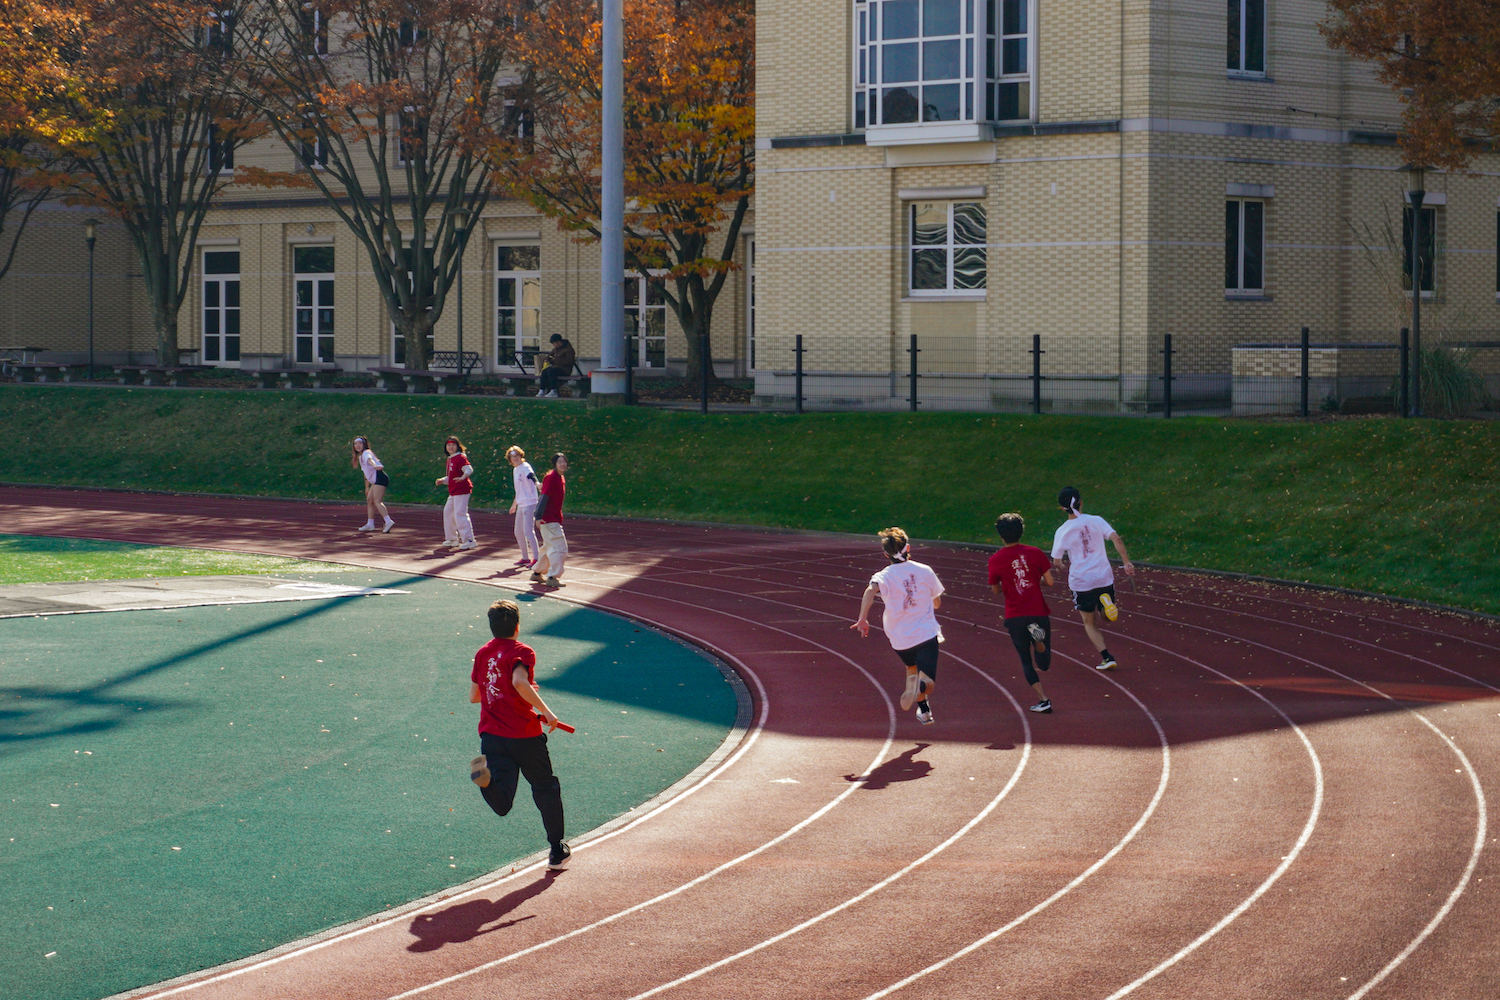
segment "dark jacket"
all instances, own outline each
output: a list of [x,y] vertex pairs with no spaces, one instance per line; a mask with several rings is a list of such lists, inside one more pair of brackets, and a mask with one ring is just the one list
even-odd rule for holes
[[569,340],[564,339],[553,345],[546,357],[549,366],[558,368],[562,374],[571,374],[576,361],[576,351]]

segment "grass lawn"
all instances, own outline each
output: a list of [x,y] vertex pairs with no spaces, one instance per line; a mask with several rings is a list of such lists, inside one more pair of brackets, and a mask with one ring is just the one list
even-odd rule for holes
[[570,454],[569,511],[870,533],[897,523],[919,538],[989,543],[997,513],[1017,509],[1029,520],[1029,542],[1046,546],[1060,517],[1054,496],[1065,483],[1082,489],[1086,509],[1110,519],[1140,561],[1247,572],[1383,592],[1500,613],[1500,524],[1493,516],[1500,487],[1500,424],[1353,418],[1329,422],[934,414],[697,414],[637,409],[587,410],[575,404],[454,397],[13,385],[0,387],[1,481],[359,500],[359,476],[349,463],[348,439],[368,435],[392,477],[391,501],[438,504],[443,438],[454,432],[467,442],[476,472],[475,506],[505,507],[511,499],[504,449],[518,442],[541,470],[553,450]]
[[0,585],[60,581],[133,579],[144,577],[343,572],[351,568],[335,564],[241,553],[156,546],[98,540],[0,534]]

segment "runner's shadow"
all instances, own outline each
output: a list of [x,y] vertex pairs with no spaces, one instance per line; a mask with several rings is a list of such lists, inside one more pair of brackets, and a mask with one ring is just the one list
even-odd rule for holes
[[933,770],[933,766],[928,762],[915,759],[915,755],[929,747],[929,743],[920,743],[895,758],[891,759],[864,775],[845,774],[846,781],[863,783],[866,790],[881,790],[896,782],[917,780],[927,776]]
[[545,891],[553,883],[556,873],[548,872],[531,884],[495,900],[479,899],[459,904],[434,913],[419,914],[411,921],[410,932],[417,940],[408,945],[408,952],[435,952],[445,945],[468,942],[481,935],[507,928],[536,915],[532,914],[486,927]]

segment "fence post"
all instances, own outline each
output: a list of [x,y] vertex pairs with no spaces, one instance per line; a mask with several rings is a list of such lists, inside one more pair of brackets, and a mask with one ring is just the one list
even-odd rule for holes
[[1411,405],[1411,393],[1408,385],[1411,375],[1411,328],[1403,326],[1401,330],[1401,386],[1399,390],[1401,406],[1401,416],[1406,417],[1412,416],[1408,409]]
[[794,351],[795,355],[795,412],[799,414],[803,413],[803,356],[804,352],[802,335],[796,335]]
[[1033,334],[1031,352],[1033,356],[1032,393],[1033,414],[1041,415],[1041,356],[1043,352],[1040,345],[1040,335]]
[[1171,334],[1164,334],[1164,357],[1163,392],[1164,412],[1164,419],[1170,419],[1172,415],[1172,359],[1173,351]]
[[1305,418],[1309,417],[1309,328],[1305,326],[1301,328],[1301,343],[1300,398],[1301,416]]
[[910,410],[914,413],[918,411],[918,337],[915,333],[910,338],[910,345],[908,349],[910,356],[910,394],[909,398]]
[[635,401],[633,386],[633,375],[635,352],[635,334],[632,329],[625,334],[625,352],[626,356],[625,377],[625,389],[626,405],[633,406]]

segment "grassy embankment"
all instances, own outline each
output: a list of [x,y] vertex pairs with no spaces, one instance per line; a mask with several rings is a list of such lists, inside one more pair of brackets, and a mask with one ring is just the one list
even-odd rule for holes
[[359,479],[349,462],[348,439],[367,434],[393,477],[391,501],[439,504],[442,439],[453,432],[468,442],[476,470],[476,506],[504,507],[511,500],[504,448],[519,442],[540,469],[555,449],[570,454],[569,507],[572,511],[870,533],[896,523],[920,538],[990,543],[995,514],[1017,509],[1029,520],[1029,541],[1046,547],[1056,522],[1055,491],[1066,483],[1082,489],[1086,508],[1111,520],[1140,561],[1238,571],[1377,591],[1500,613],[1500,424],[1372,419],[1309,424],[1191,418],[1174,420],[926,414],[699,415],[636,409],[586,411],[574,405],[464,398],[30,386],[0,386],[0,481],[358,500]]

